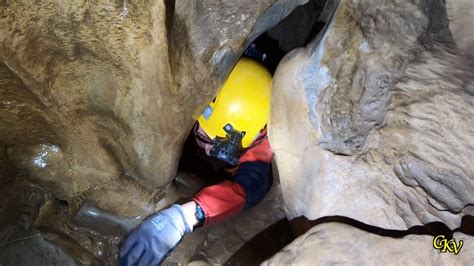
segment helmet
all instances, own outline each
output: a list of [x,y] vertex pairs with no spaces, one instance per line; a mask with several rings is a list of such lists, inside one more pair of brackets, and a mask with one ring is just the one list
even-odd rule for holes
[[247,148],[258,136],[267,123],[270,108],[271,86],[272,78],[270,73],[265,67],[253,60],[246,58],[241,58],[237,63],[233,70],[214,100],[212,100],[198,119],[199,124],[205,133],[212,139],[226,137],[225,127],[230,124],[232,128],[239,132],[246,132],[242,139],[242,148]]

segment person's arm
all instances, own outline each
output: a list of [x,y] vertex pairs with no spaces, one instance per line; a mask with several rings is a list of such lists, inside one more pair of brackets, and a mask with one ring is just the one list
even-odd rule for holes
[[119,265],[156,265],[161,263],[169,254],[181,240],[184,235],[192,232],[193,227],[196,223],[196,219],[187,214],[188,210],[192,208],[192,203],[182,205],[175,204],[168,208],[160,211],[149,217],[127,237],[120,247],[119,258]]
[[225,181],[215,185],[206,187],[201,190],[193,197],[193,201],[200,205],[204,212],[205,218],[204,225],[213,224],[226,219],[238,213],[244,209],[249,208],[254,206],[262,200],[268,191],[272,182],[270,173],[272,156],[272,151],[269,143],[268,138],[251,148],[240,158],[238,169],[233,177],[233,181]]
[[183,208],[184,215],[187,217],[185,218],[189,223],[192,228],[194,228],[197,224],[198,226],[199,221],[195,214],[196,209],[197,205],[195,201],[190,201],[180,206]]
[[125,239],[120,248],[119,259],[119,265],[153,265],[161,263],[177,245],[185,234],[190,234],[199,221],[196,215],[197,203],[203,209],[205,219],[204,225],[215,223],[238,213],[244,208],[250,208],[262,200],[271,185],[271,178],[269,174],[272,152],[267,139],[247,151],[239,160],[239,167],[232,181],[225,181],[216,185],[204,188],[194,196],[193,200],[182,205],[176,204],[149,217]]

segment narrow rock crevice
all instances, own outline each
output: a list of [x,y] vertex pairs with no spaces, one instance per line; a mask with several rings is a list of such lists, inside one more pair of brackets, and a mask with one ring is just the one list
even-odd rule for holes
[[380,236],[394,238],[403,238],[410,235],[420,235],[436,237],[442,234],[447,239],[453,239],[454,233],[458,232],[467,235],[474,236],[474,216],[465,215],[459,228],[451,229],[446,225],[440,222],[434,222],[423,225],[414,226],[406,230],[394,230],[386,229],[369,225],[347,217],[339,216],[322,217],[316,220],[310,221],[304,217],[299,217],[292,220],[283,219],[270,226],[250,240],[231,257],[226,263],[226,265],[245,265],[250,264],[255,265],[263,262],[275,254],[274,252],[289,244],[295,239],[303,235],[311,229],[322,227],[326,224],[343,224],[363,231],[367,233],[374,234]]
[[[119,245],[123,237],[146,217],[176,202],[185,202],[204,186],[221,181],[224,177],[216,162],[191,159],[192,127],[205,107],[216,95],[239,58],[245,56],[261,61],[274,75],[268,133],[274,154],[272,165],[274,181],[271,190],[261,203],[220,224],[200,229],[186,236],[166,260],[170,264],[185,264],[199,260],[211,264],[253,264],[262,262],[270,264],[406,264],[472,264],[474,213],[474,141],[473,137],[474,113],[474,41],[472,33],[474,2],[469,0],[333,0],[266,0],[262,1],[166,0],[143,2],[126,1],[104,2],[76,1],[72,3],[40,1],[35,4],[8,1],[0,3],[0,264],[115,264]],[[465,247],[457,256],[448,256],[433,249],[433,237],[440,234],[447,238],[464,239]]]

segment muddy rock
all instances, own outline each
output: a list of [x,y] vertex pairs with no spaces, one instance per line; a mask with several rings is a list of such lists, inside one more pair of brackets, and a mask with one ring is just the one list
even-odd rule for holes
[[[89,265],[98,260],[89,251],[80,245],[70,237],[53,232],[44,230],[45,228],[38,229],[37,222],[43,215],[45,205],[49,205],[51,196],[39,186],[32,183],[19,175],[11,182],[2,186],[0,190],[0,263],[6,265],[27,265],[32,263],[40,265],[57,264],[68,265],[85,264]],[[48,217],[53,219],[58,217]]]
[[[8,1],[0,5],[0,118],[0,183],[5,184],[16,178],[18,172],[47,195],[32,217],[23,215],[28,227],[35,226],[53,242],[65,250],[78,250],[70,247],[76,245],[84,249],[87,258],[113,263],[121,235],[146,216],[173,203],[182,196],[170,183],[177,171],[182,145],[191,127],[204,107],[213,97],[244,50],[256,37],[276,24],[306,0],[292,1],[277,0],[228,2],[208,0],[202,1],[155,1],[138,3],[127,1],[92,3],[85,1],[66,3],[49,1],[33,4]],[[236,235],[240,246],[242,234],[245,239],[269,223],[263,217],[254,230]],[[3,202],[10,208],[16,208],[14,202]],[[100,213],[96,221],[87,214]],[[10,216],[14,224],[21,216]],[[281,218],[281,210],[275,214]]]
[[[138,178],[139,173],[148,172],[159,165],[156,161],[165,161],[176,152],[170,151],[159,160],[151,155],[158,145],[153,128],[159,123],[150,121],[152,113],[159,113],[151,102],[158,102],[158,90],[152,92],[151,88],[166,87],[167,64],[163,63],[166,56],[154,56],[166,50],[164,27],[164,7],[162,3],[151,4],[146,11],[138,6],[128,6],[124,4],[100,4],[93,6],[78,3],[70,5],[44,2],[35,6],[17,3],[7,3],[2,8],[2,32],[0,41],[4,47],[0,52],[1,60],[15,78],[23,81],[18,86],[18,93],[28,94],[36,103],[36,115],[43,119],[38,121],[37,127],[53,133],[33,135],[37,139],[24,143],[34,148],[19,146],[23,135],[34,133],[39,130],[27,132],[21,131],[21,122],[11,128],[9,146],[10,154],[21,154],[11,159],[15,161],[32,161],[40,152],[22,152],[27,149],[38,150],[34,147],[53,146],[62,154],[56,163],[32,165],[26,169],[50,187],[61,199],[69,199],[89,189],[92,185],[103,184],[124,174]],[[155,176],[145,174],[144,181],[166,175],[163,171],[154,170]],[[7,100],[16,94],[2,91],[2,97]],[[32,172],[39,168],[47,173],[36,175]],[[17,101],[18,105],[31,105],[27,102]],[[44,153],[44,162],[51,159]],[[28,110],[24,110],[22,116],[28,116]],[[147,12],[157,14],[151,17]]]
[[[33,181],[46,187],[64,201],[86,196],[95,197],[94,191],[111,190],[130,181],[136,182],[132,189],[136,195],[151,193],[164,196],[166,188],[176,172],[182,145],[189,130],[205,105],[211,100],[247,45],[260,34],[277,23],[303,1],[268,0],[256,2],[225,3],[220,1],[197,1],[190,5],[188,1],[157,1],[142,3],[123,1],[104,3],[79,2],[66,4],[46,1],[33,5],[16,2],[2,3],[0,10],[0,131],[1,145],[7,149],[7,159],[17,168],[27,172]],[[96,202],[115,213],[124,214],[119,201],[103,196]]]
[[443,253],[433,247],[434,236],[422,235],[408,235],[402,238],[385,237],[363,231],[345,224],[333,223],[328,223],[316,226],[293,242],[271,258],[263,263],[263,265],[285,265],[289,264],[310,265],[331,265],[335,264],[352,265],[383,265],[392,264],[400,265],[404,264],[413,265],[469,265],[474,257],[473,249],[474,237],[460,233],[455,233],[454,238],[458,247],[462,241],[458,254],[447,252]]
[[0,187],[0,232],[0,244],[10,241],[9,236],[18,231],[28,231],[32,228],[35,221],[39,214],[41,208],[46,200],[46,194],[40,187],[33,185],[21,178],[18,178],[13,181]]
[[306,48],[296,50],[286,56],[280,64],[274,78],[271,118],[269,126],[270,139],[278,166],[288,218],[303,215],[311,219],[335,215],[344,216],[384,228],[406,229],[414,225],[440,220],[455,229],[458,225],[462,216],[471,212],[465,207],[474,203],[474,169],[470,162],[474,154],[473,123],[474,98],[471,87],[474,81],[472,67],[454,46],[450,31],[446,31],[446,9],[441,1],[361,1],[341,1],[327,28]]
[[[271,28],[307,0],[219,1],[164,0],[143,2],[123,1],[102,2],[76,1],[72,3],[45,1],[32,4],[10,1],[0,3],[0,193],[0,242],[1,248],[0,263],[21,262],[18,251],[38,246],[38,251],[29,250],[31,256],[50,264],[50,259],[61,264],[114,264],[121,237],[148,215],[194,193],[203,183],[199,180],[181,180],[185,175],[178,174],[177,188],[170,181],[176,176],[182,146],[194,122],[207,103],[213,98],[244,49],[258,36]],[[474,169],[471,162],[474,155],[474,75],[472,60],[472,1],[388,0],[311,1],[312,8],[322,12],[316,15],[304,8],[292,16],[311,24],[316,22],[326,27],[307,46],[290,52],[279,65],[274,77],[269,135],[281,185],[275,185],[262,203],[224,223],[197,231],[183,240],[167,261],[171,263],[203,262],[222,265],[243,245],[265,228],[286,216],[290,219],[302,215],[312,219],[328,216],[343,216],[383,228],[406,229],[414,225],[440,221],[455,229],[465,214],[474,214]],[[429,248],[432,242],[428,236],[408,236],[402,239],[381,238],[347,226],[329,224],[317,227],[269,261],[276,263],[314,262],[312,255],[329,265],[337,252],[355,251],[339,261],[360,259],[360,252],[375,260],[392,259],[401,263],[408,259],[388,255],[389,250],[420,250],[415,262],[462,263],[472,260],[472,253],[464,252],[473,238],[458,234],[454,238],[466,238],[463,256],[454,257]],[[279,44],[285,51],[306,43],[313,29],[303,27],[293,32],[298,41]],[[297,19],[293,19],[268,36],[285,36]],[[370,253],[378,244],[383,247],[379,253]],[[354,245],[359,239],[368,245]],[[320,248],[327,243],[333,248]]]

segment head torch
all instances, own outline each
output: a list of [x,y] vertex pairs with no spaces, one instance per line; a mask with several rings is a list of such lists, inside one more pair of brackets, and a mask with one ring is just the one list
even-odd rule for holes
[[210,155],[230,164],[230,165],[235,166],[238,164],[239,158],[239,152],[242,147],[242,140],[246,133],[247,132],[240,132],[234,129],[232,125],[228,122],[223,128],[226,133],[226,137],[224,138],[216,137],[213,141],[212,147],[210,151]]

